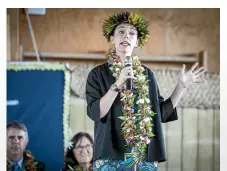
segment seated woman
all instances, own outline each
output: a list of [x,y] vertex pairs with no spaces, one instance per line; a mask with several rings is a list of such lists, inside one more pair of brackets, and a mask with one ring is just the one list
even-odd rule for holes
[[65,165],[64,170],[69,171],[67,170],[82,171],[88,171],[92,170],[93,156],[93,139],[88,133],[82,132],[78,132],[71,140],[72,146],[69,146],[67,149],[65,157]]

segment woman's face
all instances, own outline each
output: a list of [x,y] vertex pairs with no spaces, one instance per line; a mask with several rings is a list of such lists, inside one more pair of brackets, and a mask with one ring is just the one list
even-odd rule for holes
[[88,138],[84,136],[84,137],[81,138],[75,146],[75,149],[74,147],[73,152],[74,156],[78,162],[79,163],[90,163],[92,159],[93,155],[93,147],[91,143]]
[[138,40],[138,36],[137,29],[133,26],[129,24],[125,23],[117,26],[114,32],[114,35],[111,37],[112,41],[114,44],[117,52],[126,53],[132,53],[134,48],[138,46],[139,42]]

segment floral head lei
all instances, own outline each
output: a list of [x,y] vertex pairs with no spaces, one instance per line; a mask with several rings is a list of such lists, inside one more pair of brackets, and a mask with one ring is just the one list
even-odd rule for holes
[[115,29],[119,24],[126,23],[133,25],[137,29],[138,33],[138,36],[141,48],[148,40],[149,36],[148,25],[148,23],[144,18],[143,16],[137,13],[123,12],[119,13],[117,13],[112,15],[107,19],[104,22],[102,27],[103,33],[107,40],[110,42],[110,38],[113,34]]
[[[150,81],[146,77],[144,73],[145,70],[141,63],[139,59],[136,55],[132,55],[132,64],[134,75],[137,79],[133,80],[133,90],[126,90],[124,85],[121,90],[120,95],[122,106],[123,116],[118,117],[123,121],[122,125],[122,132],[127,146],[132,148],[132,152],[135,158],[139,161],[145,158],[147,146],[150,142],[150,140],[154,135],[152,132],[152,126],[153,126],[151,122],[152,118],[155,114],[151,109],[151,105],[149,97],[149,87],[147,83]],[[111,49],[108,54],[108,60],[109,68],[112,72],[114,77],[118,80],[123,65],[121,59],[115,55],[115,50]]]
[[[37,164],[39,163],[34,160],[34,156],[32,154],[29,150],[25,150],[24,153],[23,158],[24,156],[23,167],[26,171],[37,171]],[[10,170],[11,166],[9,159],[7,159],[7,170]]]

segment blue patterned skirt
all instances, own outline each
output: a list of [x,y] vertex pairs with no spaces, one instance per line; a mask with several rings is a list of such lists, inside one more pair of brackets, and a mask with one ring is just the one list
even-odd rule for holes
[[159,171],[158,164],[157,162],[151,162],[143,161],[140,163],[134,163],[133,160],[132,153],[125,153],[125,160],[115,160],[107,158],[102,158],[95,161],[94,160],[93,166],[93,170],[96,171]]

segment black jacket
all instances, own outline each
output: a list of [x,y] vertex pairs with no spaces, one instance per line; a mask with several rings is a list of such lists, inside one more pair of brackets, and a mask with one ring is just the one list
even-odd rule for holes
[[40,161],[36,161],[37,163],[37,171],[46,171],[46,167],[45,163],[44,163]]
[[[115,82],[115,78],[112,76],[112,72],[109,70],[108,63],[106,63],[92,69],[89,74],[86,85],[87,114],[95,122],[94,131],[94,161],[101,157],[105,157],[112,158],[118,160],[124,160],[124,139],[121,133],[121,125],[122,121],[117,117],[122,116],[122,108],[119,95],[116,98],[111,108],[108,113],[104,118],[100,119],[100,101],[101,97],[105,95],[109,90],[111,85]],[[152,110],[157,113],[153,119],[153,125],[154,123],[153,132],[155,135],[148,146],[147,154],[148,158],[148,161],[156,161],[161,162],[166,160],[166,157],[164,144],[164,140],[162,128],[162,123],[173,121],[178,119],[176,109],[174,109],[170,98],[164,101],[163,97],[160,96],[158,86],[156,80],[152,71],[148,67],[143,66],[147,75],[149,80],[149,97],[151,102]]]

